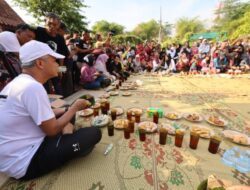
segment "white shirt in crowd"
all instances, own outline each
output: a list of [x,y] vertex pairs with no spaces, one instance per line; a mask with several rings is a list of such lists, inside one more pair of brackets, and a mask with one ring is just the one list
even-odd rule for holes
[[0,128],[0,171],[10,176],[18,179],[24,176],[31,160],[46,136],[39,126],[40,126],[42,122],[50,119],[56,116],[51,108],[47,93],[42,85],[29,75],[25,74],[21,74],[6,86],[0,93],[2,95],[7,95],[6,99],[0,97],[0,119],[1,123]]

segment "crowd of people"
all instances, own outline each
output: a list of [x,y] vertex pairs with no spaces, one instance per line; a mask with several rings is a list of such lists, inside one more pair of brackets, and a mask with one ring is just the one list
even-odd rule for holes
[[[90,89],[97,89],[109,86],[114,80],[127,78],[131,73],[142,72],[156,72],[164,70],[168,72],[203,73],[233,72],[238,71],[245,72],[249,69],[250,61],[250,48],[249,39],[244,41],[240,40],[231,44],[226,41],[219,43],[201,39],[190,46],[188,42],[182,45],[174,44],[164,49],[154,41],[150,41],[132,46],[128,44],[122,44],[116,45],[112,44],[113,31],[109,32],[106,38],[99,34],[91,37],[88,29],[82,33],[74,32],[72,36],[58,16],[52,13],[48,13],[45,20],[45,27],[33,28],[26,24],[19,25],[15,32],[4,31],[0,33],[0,51],[1,55],[0,70],[6,69],[9,73],[5,77],[12,79],[3,89],[0,93],[0,118],[1,122],[0,129],[0,171],[18,179],[31,179],[45,174],[57,168],[73,158],[87,155],[101,139],[101,132],[97,127],[83,128],[73,132],[74,117],[77,111],[87,108],[91,104],[86,100],[77,100],[69,107],[52,110],[47,94],[51,93],[62,94],[65,98],[79,88]],[[66,72],[60,73],[60,67],[66,67]]]
[[[168,72],[178,73],[209,74],[221,73],[238,74],[248,71],[250,63],[250,38],[240,39],[230,44],[228,40],[220,42],[210,41],[201,37],[199,40],[182,44],[171,44],[167,47],[163,47],[154,41],[147,41],[135,45],[125,44],[112,44],[113,31],[109,32],[105,39],[101,34],[91,35],[90,31],[86,30],[81,33],[77,31],[70,33],[65,25],[56,14],[51,13],[46,16],[45,27],[30,28],[27,24],[18,26],[16,33],[4,32],[0,33],[0,44],[3,46],[7,44],[7,51],[13,56],[8,56],[13,66],[17,76],[21,71],[20,64],[13,53],[18,52],[18,48],[29,40],[34,39],[48,44],[55,51],[65,56],[64,60],[58,61],[59,66],[67,66],[67,71],[52,79],[44,85],[48,93],[54,93],[63,95],[64,97],[68,96],[80,88],[91,89],[99,89],[107,86],[117,78],[128,76],[132,72],[156,72],[164,70]],[[9,44],[17,44],[13,51],[8,49]],[[8,43],[13,38],[15,38],[15,43]]]

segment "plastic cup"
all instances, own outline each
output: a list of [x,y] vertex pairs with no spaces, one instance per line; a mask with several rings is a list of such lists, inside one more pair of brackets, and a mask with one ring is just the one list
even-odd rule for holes
[[183,138],[184,136],[184,132],[181,130],[176,130],[175,141],[175,146],[180,147],[182,147]]
[[127,118],[128,120],[132,120],[132,112],[131,111],[127,111]]
[[159,113],[158,112],[154,112],[153,117],[153,122],[156,124],[158,124],[159,117]]
[[136,111],[135,114],[135,121],[136,123],[140,123],[140,117],[141,115],[139,111]]
[[210,138],[210,143],[209,144],[208,151],[213,154],[216,154],[219,148],[220,142],[221,144],[221,139],[218,137],[216,136],[214,136]]
[[99,108],[94,108],[93,110],[93,114],[94,116],[98,116],[99,114]]
[[166,144],[167,134],[167,129],[163,128],[160,128],[159,133],[159,144],[164,145]]
[[110,136],[114,136],[114,124],[112,123],[113,124],[109,124],[107,128],[108,128],[108,135]]
[[101,103],[101,110],[102,114],[106,114],[107,115],[106,103]]
[[105,104],[106,110],[109,111],[110,107],[110,102],[108,100]]
[[191,132],[190,135],[190,142],[189,147],[192,149],[197,149],[197,147],[199,140],[199,134],[195,132]]
[[128,125],[129,128],[131,133],[134,133],[134,120],[129,120]]
[[139,135],[140,141],[145,141],[146,139],[146,131],[143,129],[139,129]]
[[125,139],[129,139],[130,137],[130,129],[127,124],[124,128],[124,137]]
[[116,120],[117,114],[116,109],[111,109],[111,117],[113,121]]

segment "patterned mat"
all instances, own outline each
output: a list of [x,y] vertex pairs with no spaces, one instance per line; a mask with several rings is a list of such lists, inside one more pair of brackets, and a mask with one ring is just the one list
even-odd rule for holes
[[[250,174],[243,174],[225,165],[221,161],[221,157],[226,149],[230,148],[238,145],[226,140],[222,142],[218,154],[214,155],[207,152],[209,141],[201,138],[197,150],[193,150],[189,148],[189,132],[185,135],[182,149],[174,146],[174,136],[167,135],[167,145],[159,145],[159,138],[157,133],[153,134],[148,134],[145,142],[140,142],[137,129],[127,141],[123,136],[123,131],[115,130],[115,136],[111,137],[107,136],[107,128],[102,128],[103,138],[91,154],[84,158],[73,160],[63,167],[43,177],[33,180],[25,182],[19,181],[12,179],[8,180],[1,189],[6,190],[63,190],[61,189],[74,190],[82,189],[91,190],[111,190],[116,189],[127,190],[148,190],[153,189],[157,190],[178,189],[187,190],[196,189],[199,184],[211,174],[216,174],[218,177],[232,181],[235,184],[241,184],[250,185]],[[143,81],[143,85],[136,90],[131,91],[133,95],[129,97],[119,96],[110,97],[111,106],[120,106],[126,109],[133,107],[138,107],[144,110],[142,120],[153,120],[147,117],[145,110],[149,107],[158,107],[163,108],[165,112],[171,111],[186,112],[197,112],[204,115],[211,113],[218,114],[229,122],[227,128],[231,129],[235,129],[243,132],[247,124],[246,121],[250,119],[250,97],[249,78],[243,78],[232,79],[228,78],[211,78],[185,77],[185,78],[174,76],[169,77],[163,76],[140,75],[129,78],[132,81],[139,80]],[[90,125],[91,118],[85,118],[77,117],[77,127],[86,127]],[[201,124],[214,130],[216,134],[221,134],[222,129],[218,127],[214,127],[202,120]],[[112,151],[106,156],[103,154],[108,144],[114,143]],[[195,124],[181,119],[178,123],[189,127]],[[166,122],[169,120],[161,118],[160,123]],[[242,149],[247,149],[248,147],[241,146]],[[121,118],[126,117],[123,114]]]

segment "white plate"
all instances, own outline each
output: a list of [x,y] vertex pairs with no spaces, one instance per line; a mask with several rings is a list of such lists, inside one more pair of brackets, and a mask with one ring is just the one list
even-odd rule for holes
[[147,132],[151,133],[156,131],[158,127],[157,126],[156,124],[150,121],[145,121],[140,123],[139,123],[138,127],[143,129],[147,131],[145,132]]
[[126,91],[130,89],[126,87],[125,87],[120,87],[119,89],[123,91]]
[[124,129],[125,124],[128,125],[128,120],[126,119],[118,119],[114,121],[114,128],[119,129]]
[[101,106],[101,104],[99,103],[94,103],[96,104],[91,107],[93,109],[102,107]]
[[229,130],[225,130],[223,131],[222,132],[222,133],[224,136],[225,137],[232,141],[232,142],[243,145],[250,145],[250,137],[249,137],[245,134],[241,133],[237,131]]
[[223,122],[223,124],[219,124],[215,123],[209,119],[209,118],[213,116],[214,115],[210,115],[206,117],[206,121],[211,124],[219,127],[225,127],[228,123],[228,122],[219,116],[215,116],[219,118],[219,120]]
[[102,127],[106,126],[109,122],[110,119],[109,116],[105,115],[102,115],[94,117],[91,123],[92,126],[97,127]]
[[108,112],[111,114],[111,110],[114,109],[116,109],[116,115],[118,116],[123,114],[124,112],[123,108],[119,107],[115,107],[111,108],[112,109]]
[[135,115],[136,112],[139,112],[141,116],[143,112],[143,110],[139,108],[134,108],[136,107],[132,108],[131,108],[127,110],[132,112],[132,115]]
[[115,96],[119,95],[119,92],[117,91],[112,91],[108,94],[110,94],[110,96]]
[[195,125],[197,126],[193,126],[190,130],[190,132],[194,131],[199,134],[200,137],[203,138],[209,139],[210,137],[215,135],[215,132],[211,129],[208,127],[200,125]]
[[80,116],[85,117],[89,116],[93,114],[93,109],[88,108],[88,109],[81,110],[79,113]]
[[[184,113],[183,116],[186,120],[193,122],[199,122],[203,120],[202,115],[201,117],[198,113]],[[194,115],[194,114],[199,117],[196,119],[198,120],[192,120],[190,117],[189,119],[189,115]]]
[[[174,120],[178,120],[182,118],[182,114],[181,113],[173,112],[169,112],[165,114],[165,116],[167,119]],[[174,115],[172,114],[176,115],[176,118],[171,117],[171,115]]]
[[173,135],[177,134],[176,133],[176,130],[179,129],[177,130],[181,130],[185,131],[185,129],[181,127],[177,128],[175,128],[173,125],[174,124],[164,123],[162,125],[163,128],[167,129],[168,133],[168,134]]
[[123,95],[121,96],[131,96],[133,94],[129,92],[125,92],[121,94]]
[[110,95],[111,94],[107,93],[102,95],[99,97],[105,99],[110,97]]

